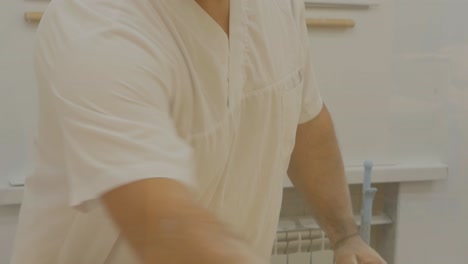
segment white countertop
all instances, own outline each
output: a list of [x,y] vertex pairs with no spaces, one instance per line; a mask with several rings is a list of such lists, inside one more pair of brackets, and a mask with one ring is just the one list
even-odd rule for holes
[[23,187],[12,187],[6,184],[1,184],[0,187],[0,206],[3,205],[9,205],[20,204],[22,200],[23,194]]
[[[442,180],[448,178],[448,166],[440,163],[436,163],[432,164],[406,164],[384,165],[381,166],[377,165],[372,168],[372,183],[387,183],[410,182],[427,181]],[[346,168],[346,173],[349,184],[361,184],[363,180],[364,168],[361,166],[351,166]],[[287,187],[293,187],[293,186],[289,179],[285,177],[284,186]]]
[[[433,163],[435,164],[403,165],[404,164],[396,165],[387,165],[381,166],[377,165],[373,167],[372,176],[372,183],[389,183],[410,182],[427,181],[442,180],[448,178],[448,169],[447,165],[439,163]],[[5,182],[0,182],[0,205],[8,205],[21,204],[24,189],[22,186],[14,187]],[[361,167],[355,166],[357,167],[346,167],[346,173],[349,184],[358,184],[362,183],[364,170],[362,166]],[[285,178],[284,187],[293,187],[289,179]]]

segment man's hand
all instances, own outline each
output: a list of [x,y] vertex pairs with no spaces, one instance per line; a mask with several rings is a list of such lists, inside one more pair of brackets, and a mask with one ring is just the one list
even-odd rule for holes
[[340,243],[334,251],[336,264],[386,264],[386,262],[381,258],[377,252],[376,252],[370,247],[358,236],[354,236]]

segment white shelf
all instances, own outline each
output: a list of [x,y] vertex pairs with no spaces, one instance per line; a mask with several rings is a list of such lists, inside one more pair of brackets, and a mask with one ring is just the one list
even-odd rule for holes
[[[390,183],[407,182],[430,181],[447,179],[448,175],[448,169],[447,165],[439,163],[432,164],[422,164],[416,165],[406,164],[384,165],[379,166],[379,165],[374,166],[372,172],[372,183]],[[349,184],[362,184],[364,169],[362,166],[358,167],[351,166],[346,168],[346,175]],[[293,186],[289,178],[285,177],[284,188],[293,187]]]

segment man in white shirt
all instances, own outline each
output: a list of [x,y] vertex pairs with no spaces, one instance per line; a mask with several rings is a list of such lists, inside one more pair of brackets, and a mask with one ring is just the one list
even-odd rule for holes
[[302,0],[132,0],[56,0],[51,3],[37,31],[35,63],[39,94],[39,122],[36,144],[36,170],[27,180],[12,264],[72,264],[195,263],[254,264],[267,263],[275,236],[281,203],[283,175],[287,172],[294,185],[303,193],[333,245],[337,264],[359,263],[376,264],[385,262],[359,238],[352,213],[342,161],[330,116],[320,97],[312,72]]

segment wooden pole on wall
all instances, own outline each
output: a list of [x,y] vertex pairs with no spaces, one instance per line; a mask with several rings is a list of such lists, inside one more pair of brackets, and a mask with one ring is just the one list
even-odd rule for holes
[[[355,21],[351,19],[326,19],[328,18],[323,19],[307,18],[306,20],[307,26],[314,28],[353,28],[355,25]],[[24,16],[26,21],[32,23],[39,23],[43,15],[43,12],[26,12]]]
[[26,12],[24,15],[24,17],[27,22],[36,23],[40,22],[41,19],[43,15],[43,12]]
[[314,28],[353,28],[355,25],[355,21],[351,19],[326,19],[328,18],[323,19],[307,18],[306,20],[307,26]]

